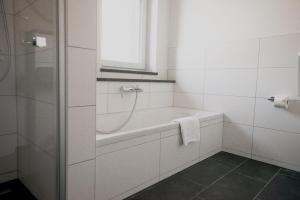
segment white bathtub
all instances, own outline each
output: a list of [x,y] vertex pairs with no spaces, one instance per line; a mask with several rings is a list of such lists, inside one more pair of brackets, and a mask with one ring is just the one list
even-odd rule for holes
[[[96,161],[96,200],[114,200],[123,199],[165,178],[184,169],[189,166],[198,162],[220,151],[222,147],[223,121],[223,114],[173,107],[168,108],[156,109],[148,111],[139,111],[135,113],[132,119],[124,129],[116,133],[110,134],[97,134],[96,143],[97,148],[96,151],[97,156]],[[171,121],[174,119],[197,114],[200,124],[200,142],[196,142],[188,146],[183,146],[181,140],[179,129],[179,124]],[[97,129],[106,130],[112,129],[124,120],[123,114],[111,114],[97,117]]]
[[112,143],[117,142],[135,137],[176,128],[179,127],[178,123],[171,122],[175,119],[182,117],[190,116],[196,114],[199,119],[200,123],[203,122],[213,120],[219,120],[219,121],[223,119],[223,114],[219,113],[209,112],[192,109],[187,109],[175,107],[169,107],[165,108],[156,109],[140,111],[135,112],[132,118],[126,126],[121,130],[115,133],[111,134],[101,134],[100,130],[105,131],[114,129],[116,127],[124,121],[128,115],[127,113],[125,114],[114,113],[110,114],[100,115],[97,116],[97,147],[104,145]]

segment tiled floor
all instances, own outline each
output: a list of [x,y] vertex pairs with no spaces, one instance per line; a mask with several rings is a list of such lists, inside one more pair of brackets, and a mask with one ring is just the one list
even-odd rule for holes
[[36,199],[25,187],[19,180],[14,180],[1,184],[0,185],[0,200],[36,200]]
[[249,159],[224,152],[221,152],[175,175],[128,198],[127,200],[300,200],[300,173]]

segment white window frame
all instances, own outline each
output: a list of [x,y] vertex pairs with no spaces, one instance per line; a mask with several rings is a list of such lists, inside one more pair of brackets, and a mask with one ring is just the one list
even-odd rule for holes
[[[104,68],[128,69],[137,70],[146,70],[146,57],[147,51],[146,53],[147,45],[147,16],[148,14],[147,9],[148,11],[147,4],[148,6],[147,0],[140,0],[141,4],[140,24],[139,43],[139,63],[135,63],[123,62],[111,60],[105,60],[101,59],[101,52],[100,54],[100,58],[101,66]],[[101,48],[101,43],[100,45],[100,50]]]

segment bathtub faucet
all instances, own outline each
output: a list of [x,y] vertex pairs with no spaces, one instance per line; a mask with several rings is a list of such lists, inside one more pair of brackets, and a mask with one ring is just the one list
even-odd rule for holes
[[120,92],[123,97],[124,92],[125,93],[134,93],[143,92],[143,89],[139,88],[139,86],[135,86],[129,87],[123,86],[121,87],[120,88]]

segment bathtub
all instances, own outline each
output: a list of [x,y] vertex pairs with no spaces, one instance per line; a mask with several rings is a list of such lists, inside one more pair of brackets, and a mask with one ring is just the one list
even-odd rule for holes
[[[111,134],[102,134],[97,131],[96,140],[96,200],[116,200],[123,199],[182,170],[220,151],[222,147],[223,123],[223,114],[196,110],[173,107],[166,108],[138,111],[133,116],[127,125],[121,131]],[[173,122],[173,119],[194,115],[199,119],[200,127],[200,141],[191,144],[187,146],[182,145],[179,127],[178,123]],[[97,115],[97,130],[111,130],[119,124],[126,118],[126,114],[120,113],[115,114]]]

